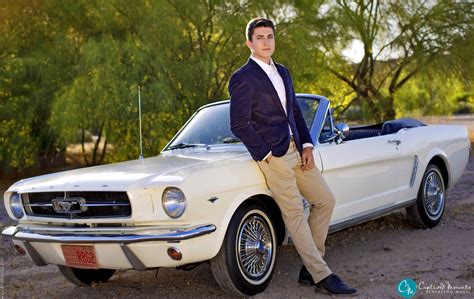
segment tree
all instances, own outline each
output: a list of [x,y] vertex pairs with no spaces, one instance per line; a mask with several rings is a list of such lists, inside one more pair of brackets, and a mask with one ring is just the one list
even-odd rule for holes
[[[129,159],[138,156],[138,129],[137,86],[142,86],[144,142],[146,155],[157,154],[165,144],[197,107],[210,102],[227,98],[227,83],[233,71],[247,59],[249,51],[245,48],[243,29],[248,17],[268,10],[275,5],[237,1],[181,1],[167,0],[126,2],[118,0],[105,1],[101,0],[57,1],[4,1],[0,7],[1,22],[0,87],[2,125],[0,130],[2,166],[18,170],[30,167],[41,168],[58,156],[63,158],[68,144],[80,142],[86,165]],[[86,144],[90,135],[95,136],[91,156],[87,155]],[[106,155],[109,148],[114,148],[114,155]]]
[[[197,108],[210,102],[227,99],[227,84],[232,73],[248,59],[249,52],[244,43],[244,27],[250,17],[259,16],[272,18],[277,24],[277,49],[274,59],[290,67],[296,89],[301,92],[318,93],[330,97],[337,114],[347,114],[353,106],[360,106],[369,118],[380,120],[393,117],[396,111],[403,112],[418,104],[419,100],[401,104],[404,99],[436,97],[426,107],[439,113],[447,111],[436,106],[447,89],[437,93],[435,83],[424,82],[432,72],[451,72],[453,86],[459,91],[450,103],[463,102],[467,108],[472,90],[473,59],[468,59],[473,47],[472,4],[465,2],[412,0],[408,1],[375,1],[279,0],[274,2],[230,0],[160,0],[152,1],[94,0],[20,1],[6,0],[0,2],[0,162],[2,172],[38,169],[63,162],[68,145],[80,143],[86,165],[93,165],[139,157],[137,86],[142,86],[144,152],[146,156],[155,155]],[[342,52],[354,40],[360,40],[365,50],[362,60],[351,64]],[[92,143],[92,151],[85,148]]]
[[[339,0],[333,5],[327,4],[324,11],[320,11],[314,19],[314,9],[308,14],[300,10],[302,15],[309,24],[325,26],[312,30],[326,61],[325,68],[345,84],[348,88],[351,99],[338,109],[339,114],[343,113],[355,103],[369,111],[370,118],[380,121],[395,118],[394,98],[397,91],[428,65],[436,63],[453,50],[472,28],[472,4],[468,2],[446,1],[431,2],[419,0],[397,1],[361,0],[357,1]],[[363,56],[360,62],[350,65],[341,53],[354,39],[363,43]]]
[[[58,25],[50,21],[41,1],[2,1],[0,8],[0,120],[0,164],[3,174],[34,168],[40,168],[63,162],[57,131],[48,124],[52,99],[56,89],[71,78],[63,70],[62,66],[70,62],[70,51],[54,36]],[[50,49],[55,49],[53,56]]]
[[[115,161],[138,157],[138,122],[136,94],[137,85],[142,86],[144,147],[146,155],[157,154],[169,139],[198,107],[210,102],[227,98],[227,83],[233,71],[244,62],[248,54],[244,44],[243,26],[249,11],[261,9],[261,5],[243,4],[239,1],[162,1],[136,1],[132,3],[120,1],[75,1],[71,3],[54,3],[49,9],[52,17],[65,26],[68,36],[78,41],[79,57],[74,69],[76,78],[58,92],[55,101],[52,123],[61,130],[65,143],[70,143],[77,134],[84,136],[89,132],[94,132],[98,136],[94,145],[92,158],[87,159],[84,143],[85,138],[81,138],[84,159],[88,165],[101,164],[104,160]],[[107,160],[107,144],[113,144],[115,154]]]

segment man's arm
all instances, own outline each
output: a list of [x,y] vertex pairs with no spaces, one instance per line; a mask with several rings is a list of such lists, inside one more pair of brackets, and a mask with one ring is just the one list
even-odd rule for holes
[[296,125],[300,138],[304,148],[313,146],[313,142],[308,129],[302,113],[295,94],[293,87],[293,83],[289,72],[287,69],[287,74],[289,79],[291,88],[292,88],[290,96],[292,97],[293,108],[293,112]]
[[301,141],[303,145],[303,151],[301,155],[302,159],[302,165],[300,166],[303,171],[311,170],[315,167],[315,163],[313,155],[313,142],[302,113],[297,100],[295,93],[294,93],[292,80],[288,70],[287,69],[288,74],[288,78],[289,78],[292,89],[291,95],[293,103],[293,112],[296,125]]
[[229,84],[229,92],[231,97],[230,104],[230,117],[231,131],[239,138],[240,138],[251,154],[254,159],[260,161],[266,158],[271,151],[270,147],[260,136],[255,130],[250,121],[251,120],[252,102],[252,92],[246,81],[242,77],[242,73],[236,72],[232,77]]

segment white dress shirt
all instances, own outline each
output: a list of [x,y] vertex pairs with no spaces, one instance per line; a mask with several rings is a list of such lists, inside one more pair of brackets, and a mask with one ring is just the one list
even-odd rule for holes
[[[286,95],[286,91],[283,80],[276,67],[272,59],[270,59],[270,63],[268,64],[252,56],[249,57],[256,62],[264,71],[267,75],[272,83],[277,93],[282,105],[285,112],[287,115],[287,109],[286,105],[287,101]],[[303,144],[303,148],[310,147],[314,146],[310,143]],[[265,160],[270,156],[271,152],[270,151],[263,160]],[[290,125],[289,127],[290,135],[293,135]]]
[[[273,61],[273,60],[270,59],[270,64],[268,64],[262,61],[251,56],[250,58],[254,60],[265,72],[269,78],[273,85],[277,93],[282,105],[285,112],[286,113],[287,113],[287,109],[286,104],[287,101],[286,96],[286,91],[283,80],[278,71]],[[291,133],[291,129],[290,127],[290,131]]]

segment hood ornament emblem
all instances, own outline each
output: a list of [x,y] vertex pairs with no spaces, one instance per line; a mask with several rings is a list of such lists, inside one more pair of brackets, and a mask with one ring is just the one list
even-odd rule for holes
[[56,213],[67,214],[75,214],[87,211],[86,201],[84,198],[80,197],[76,197],[72,198],[56,198],[51,200],[52,205],[54,210]]

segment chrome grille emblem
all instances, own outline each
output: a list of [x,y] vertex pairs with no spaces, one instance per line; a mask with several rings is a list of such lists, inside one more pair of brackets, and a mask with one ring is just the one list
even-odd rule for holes
[[54,211],[57,213],[70,214],[74,214],[83,212],[87,211],[87,208],[85,199],[81,197],[77,197],[73,198],[56,198],[51,200],[51,202],[53,206]]

